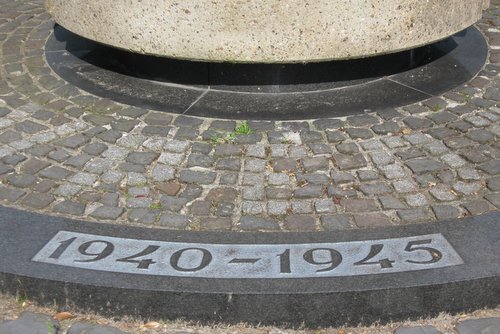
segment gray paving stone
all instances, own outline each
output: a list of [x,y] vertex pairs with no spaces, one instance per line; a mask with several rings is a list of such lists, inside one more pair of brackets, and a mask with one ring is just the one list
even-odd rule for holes
[[58,162],[62,162],[66,160],[71,156],[68,152],[63,149],[56,149],[48,154],[48,156],[49,158]]
[[491,318],[475,319],[471,319],[463,321],[458,324],[456,328],[459,334],[496,334],[500,333],[500,318],[496,317]]
[[133,152],[129,153],[126,159],[127,162],[135,164],[144,165],[149,165],[158,157],[158,153],[148,152]]
[[335,143],[340,142],[346,139],[346,137],[342,132],[338,131],[326,131],[325,133],[327,137],[327,141],[330,143]]
[[428,203],[427,199],[425,195],[421,193],[418,193],[414,194],[406,195],[405,198],[406,203],[411,207],[421,207],[427,205]]
[[[212,148],[212,145],[205,143],[196,142],[192,144],[191,151],[193,153],[200,153],[206,155],[207,155],[211,152]],[[176,152],[179,153],[181,152]]]
[[127,133],[133,130],[136,125],[140,123],[136,120],[119,119],[119,120],[112,121],[111,124],[112,129],[123,132],[127,132]]
[[53,180],[58,181],[56,180],[61,180],[66,179],[70,174],[71,176],[72,172],[64,168],[57,166],[53,166],[46,168],[40,172],[40,176]]
[[215,180],[217,173],[213,172],[208,172],[189,170],[185,170],[181,171],[179,180],[182,182],[188,183],[201,184],[212,184]]
[[358,172],[357,170],[358,179],[359,177],[360,181],[370,181],[375,180],[379,178],[379,174],[376,171],[372,170],[359,170]]
[[193,184],[187,184],[184,189],[179,196],[183,198],[183,199],[192,200],[202,195],[203,189],[201,186]]
[[399,193],[407,193],[415,191],[417,191],[417,187],[412,181],[408,180],[400,180],[392,182],[392,185],[396,192]]
[[404,161],[412,159],[419,158],[425,156],[424,152],[420,149],[416,147],[411,147],[411,148],[401,151],[394,153]]
[[395,164],[391,164],[389,165],[381,166],[380,169],[382,171],[386,178],[391,180],[394,179],[404,178],[406,175],[404,169],[399,165]]
[[1,161],[5,164],[13,166],[15,166],[24,161],[28,158],[27,157],[23,155],[19,154],[15,154],[7,156],[6,156],[1,159]]
[[221,217],[211,218],[213,217],[209,217],[207,218],[203,218],[200,222],[200,229],[209,231],[212,230],[220,231],[223,230],[230,230],[232,226],[232,220],[229,218]]
[[260,202],[256,201],[243,201],[242,204],[242,208],[241,210],[243,215],[259,215],[263,213],[264,211],[264,204]]
[[[148,126],[150,125],[146,126],[142,129],[141,133],[146,136],[154,136],[167,137],[171,129],[171,127],[154,126]],[[102,139],[109,142],[116,142],[116,140],[120,137],[117,137],[118,133],[121,137],[121,132],[116,132],[106,136],[104,139],[102,135],[98,137]]]
[[330,177],[332,178],[335,183],[335,184],[339,184],[350,183],[355,181],[355,178],[351,173],[347,172],[341,172],[333,170],[330,173]]
[[239,156],[242,154],[243,150],[242,146],[240,145],[226,144],[217,144],[215,148],[215,150],[214,154],[216,157],[225,156]]
[[438,221],[442,220],[455,219],[460,217],[461,215],[461,211],[457,208],[451,205],[434,205],[433,204],[432,209]]
[[483,199],[478,199],[465,203],[463,203],[463,205],[471,215],[478,215],[486,213],[495,210],[495,207],[489,203],[489,202]]
[[144,118],[144,122],[150,125],[166,126],[171,124],[172,118],[172,116],[166,113],[152,112],[151,112]]
[[83,215],[85,209],[85,205],[81,203],[66,200],[60,203],[59,203],[54,206],[54,211],[60,213],[79,216]]
[[441,140],[450,137],[457,136],[458,134],[459,133],[455,130],[449,128],[443,127],[433,127],[425,132],[436,139]]
[[34,122],[30,120],[26,120],[22,122],[15,125],[15,129],[18,131],[24,132],[30,134],[34,134],[41,131],[47,130],[48,128],[47,126]]
[[394,333],[395,334],[440,334],[440,333],[435,327],[431,326],[415,326],[413,327],[401,327],[397,329]]
[[6,179],[7,183],[16,187],[21,188],[26,188],[30,187],[36,183],[37,179],[37,178],[32,175],[28,174],[11,174],[6,177]]
[[392,222],[390,218],[386,215],[382,213],[378,212],[379,213],[371,213],[357,214],[353,215],[354,219],[354,223],[360,228],[374,228],[387,226],[391,226]]
[[297,198],[316,198],[321,197],[324,193],[325,191],[323,186],[317,185],[304,185],[306,186],[295,189],[294,193],[294,197]]
[[332,150],[330,146],[326,144],[320,143],[316,143],[314,144],[310,144],[309,147],[313,153],[313,154],[317,155],[324,154],[331,154],[332,152]]
[[369,153],[372,160],[375,165],[380,166],[384,166],[389,164],[393,162],[394,159],[392,155],[389,154],[384,151],[376,151],[378,152],[373,152]]
[[216,167],[215,165],[216,170],[236,171],[240,171],[241,167],[241,163],[239,158],[222,158],[224,159],[219,159],[216,163]]
[[323,141],[323,138],[320,132],[314,131],[301,131],[300,134],[300,136],[302,143],[315,143]]
[[345,130],[349,136],[353,139],[368,139],[373,137],[374,136],[372,132],[368,129],[360,128],[347,128]]
[[63,146],[71,149],[75,149],[84,145],[90,142],[90,138],[80,134],[79,134],[61,140],[59,143]]
[[299,201],[292,201],[291,204],[291,209],[294,214],[309,214],[313,213],[312,201],[308,200],[301,200]]
[[342,199],[340,203],[346,212],[358,213],[359,212],[366,212],[375,211],[379,210],[377,203],[374,199]]
[[284,188],[280,188],[270,187],[265,189],[265,195],[266,195],[268,199],[273,200],[271,199],[282,200],[286,200],[291,198],[293,194],[292,190],[288,187]]
[[339,119],[318,119],[313,122],[314,125],[317,129],[322,130],[334,129],[338,129],[344,126],[345,122]]
[[8,130],[0,134],[0,142],[6,144],[17,141],[22,139],[22,135],[17,132],[10,130]]
[[245,160],[245,171],[254,172],[264,172],[266,168],[267,164],[267,161],[263,159],[254,159],[250,158],[250,159]]
[[76,322],[68,330],[67,334],[128,334],[116,328],[109,326],[99,325],[81,322]]
[[432,187],[429,191],[429,193],[437,200],[442,202],[446,202],[453,201],[457,198],[456,194],[452,191],[452,189],[445,185],[438,185],[434,187]]
[[379,122],[377,118],[373,116],[366,114],[363,115],[347,117],[347,122],[353,126],[367,126],[376,124]]
[[275,231],[280,229],[279,224],[275,220],[271,219],[264,218],[252,216],[242,216],[239,221],[239,225],[242,230],[249,231],[260,231],[271,230]]
[[380,196],[379,199],[383,209],[387,210],[391,210],[406,209],[407,207],[405,203],[404,203],[399,199],[393,196],[387,195],[383,195],[385,196]]
[[478,192],[481,188],[481,184],[477,182],[465,182],[459,181],[452,186],[455,191],[464,195],[470,195]]
[[443,124],[455,121],[458,118],[453,114],[451,113],[446,111],[442,111],[442,112],[433,113],[427,116],[430,119],[435,123],[438,124]]
[[100,202],[101,203],[106,206],[111,206],[113,207],[118,206],[119,200],[119,194],[115,193],[106,193],[101,197]]
[[92,212],[89,216],[100,220],[114,220],[121,216],[125,210],[123,208],[110,206],[105,206],[105,205],[98,208]]
[[26,192],[22,190],[13,188],[3,187],[5,186],[0,186],[0,200],[5,200],[10,202],[14,202],[26,194]]
[[290,146],[289,151],[289,156],[292,158],[303,158],[308,156],[308,153],[306,147],[293,145],[294,146]]
[[165,213],[161,215],[158,223],[162,226],[173,229],[185,229],[188,225],[189,221],[188,217],[184,215],[174,214],[169,214]]
[[238,181],[238,173],[221,173],[220,180],[220,184],[223,185],[235,185]]
[[128,216],[128,220],[132,222],[135,222],[145,224],[153,224],[159,219],[157,219],[160,214],[160,210],[157,210],[145,208],[137,208],[129,211]]
[[290,184],[290,178],[287,174],[281,173],[272,173],[268,175],[268,184],[272,186],[279,186],[286,185]]
[[372,129],[372,131],[379,135],[383,135],[400,132],[401,128],[397,123],[392,121],[388,121],[381,124],[374,125],[371,129]]
[[324,171],[329,169],[329,162],[327,158],[323,157],[316,157],[314,158],[303,158],[302,161],[303,166],[305,171],[308,172],[312,172],[322,170]]
[[500,159],[496,159],[492,160],[480,165],[479,168],[480,169],[485,172],[491,175],[495,175],[500,174]]
[[348,170],[353,169],[362,168],[367,166],[367,163],[365,159],[362,154],[349,155],[337,153],[332,155],[334,160],[334,164],[339,168],[342,170]]
[[82,187],[78,185],[67,183],[65,183],[61,185],[55,190],[54,194],[65,197],[71,197],[75,195],[81,191]]
[[321,223],[324,229],[327,230],[331,231],[336,230],[342,230],[349,229],[353,228],[353,227],[350,221],[349,216],[341,214],[337,214],[335,215],[325,215],[321,216]]
[[297,160],[292,158],[287,158],[283,159],[279,159],[271,163],[275,172],[292,171],[297,170]]
[[431,172],[435,172],[439,171],[444,168],[444,164],[435,160],[428,158],[420,158],[418,159],[414,159],[406,161],[405,163],[414,173],[418,174],[422,174]]
[[316,226],[314,218],[310,216],[306,215],[291,215],[286,217],[284,221],[284,225],[287,230],[294,231],[312,231],[316,230]]
[[342,143],[338,144],[335,146],[337,150],[339,153],[348,154],[352,154],[359,153],[359,148],[357,144],[352,142],[348,143]]
[[242,184],[248,186],[257,186],[264,185],[265,175],[261,173],[245,173],[243,176]]
[[403,222],[408,223],[429,222],[433,220],[433,216],[429,209],[425,208],[412,208],[414,209],[398,210],[397,213],[398,215]]
[[44,193],[37,193],[34,192],[30,193],[23,199],[22,204],[29,207],[36,209],[43,209],[50,205],[55,199],[52,195]]
[[380,182],[376,182],[372,183],[362,183],[359,188],[361,192],[368,196],[373,195],[379,195],[393,192],[392,188],[388,185],[386,183]]
[[21,313],[19,317],[15,320],[7,321],[0,323],[0,333],[5,334],[44,334],[48,333],[55,334],[61,333],[59,331],[59,324],[55,319],[54,321],[50,315],[28,312],[26,311]]
[[314,206],[316,213],[321,214],[329,214],[337,212],[337,209],[335,204],[334,204],[332,199],[319,199],[314,201]]
[[266,146],[262,144],[252,144],[247,147],[247,151],[246,154],[248,157],[265,158],[266,156]]
[[175,212],[179,212],[189,201],[189,199],[188,198],[184,198],[165,195],[164,195],[160,197],[160,202],[163,208],[164,208],[169,211]]
[[403,122],[410,128],[414,130],[417,130],[424,129],[432,127],[433,123],[429,120],[424,118],[416,117],[407,117],[403,119]]
[[174,120],[174,124],[181,127],[189,127],[193,128],[199,126],[203,123],[203,119],[194,117],[186,116],[179,116]]
[[87,154],[81,154],[70,158],[64,162],[64,165],[77,168],[82,168],[86,163],[92,159],[92,156],[91,156]]

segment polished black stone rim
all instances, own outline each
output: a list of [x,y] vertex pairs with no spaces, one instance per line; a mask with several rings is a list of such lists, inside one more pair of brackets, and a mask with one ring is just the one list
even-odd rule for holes
[[57,25],[46,46],[47,61],[56,73],[71,83],[91,93],[127,104],[158,110],[194,116],[237,119],[283,120],[349,116],[354,114],[401,106],[424,100],[452,89],[470,80],[480,71],[487,58],[487,45],[481,33],[473,27],[435,44],[395,54],[357,60],[290,65],[205,63],[173,60],[135,54],[101,45],[82,38]]
[[[29,295],[31,299],[41,302],[94,310],[104,314],[175,318],[187,316],[191,319],[210,321],[265,323],[317,326],[366,323],[432,315],[445,311],[452,312],[497,306],[500,294],[500,278],[498,212],[489,214],[444,222],[356,231],[313,233],[201,233],[161,230],[81,222],[0,207],[0,226],[5,236],[0,243],[3,260],[0,264],[0,288],[4,291]],[[463,264],[430,270],[332,278],[248,279],[227,279],[137,275],[63,266],[35,261],[34,256],[60,231],[72,233],[90,233],[104,238],[108,236],[120,238],[194,243],[271,245],[304,243],[341,242],[422,236],[431,233],[439,233],[449,242],[463,260]],[[425,244],[416,242],[408,250],[425,251]],[[85,249],[88,255],[96,255],[95,250]]]

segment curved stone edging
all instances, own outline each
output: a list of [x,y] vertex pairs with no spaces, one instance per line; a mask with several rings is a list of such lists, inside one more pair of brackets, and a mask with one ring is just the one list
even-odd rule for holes
[[[436,314],[443,311],[454,312],[484,307],[496,307],[500,298],[500,255],[498,244],[500,233],[498,226],[499,212],[453,221],[358,231],[277,234],[186,232],[148,229],[73,221],[0,207],[0,228],[4,231],[0,249],[3,256],[0,265],[0,286],[3,291],[20,292],[39,302],[51,302],[91,310],[110,315],[127,314],[138,316],[169,318],[186,317],[193,320],[262,323],[275,323],[312,326],[393,320]],[[133,239],[195,244],[246,244],[261,245],[334,243],[386,239],[441,234],[464,263],[455,263],[441,268],[394,273],[341,277],[271,279],[267,278],[250,279],[194,278],[185,273],[183,277],[119,273],[96,270],[90,262],[85,263],[86,269],[32,261],[33,257],[59,232],[64,231],[99,235],[103,241],[108,236]],[[84,253],[97,254],[96,249],[80,246]],[[442,254],[442,259],[446,259],[447,250],[435,245]],[[345,261],[360,254],[344,254]],[[416,247],[422,247],[422,243],[413,243],[408,249]],[[60,248],[55,257],[61,256]]]
[[[488,53],[488,46],[481,32],[476,27],[471,27],[412,55],[406,54],[343,62],[299,65],[238,65],[186,62],[158,59],[115,50],[77,36],[57,25],[46,44],[45,53],[48,64],[55,73],[74,86],[92,94],[133,106],[189,116],[249,120],[300,120],[350,116],[404,106],[439,95],[471,80],[484,66]],[[407,70],[398,68],[406,57],[424,58],[429,57],[433,61],[424,61],[423,65]],[[286,84],[286,80],[293,80],[297,76],[306,76],[304,68],[310,68],[310,77],[302,78],[313,81],[308,84]],[[344,70],[357,67],[374,72],[363,78],[356,70],[351,74]],[[382,62],[391,62],[392,70],[384,69]],[[117,60],[107,61],[110,56]],[[268,73],[275,73],[275,78]]]

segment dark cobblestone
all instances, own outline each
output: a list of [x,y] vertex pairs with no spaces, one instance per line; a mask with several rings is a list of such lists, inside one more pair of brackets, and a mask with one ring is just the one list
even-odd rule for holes
[[273,231],[275,230],[279,230],[280,228],[278,224],[275,220],[271,219],[264,218],[252,216],[242,216],[240,219],[239,224],[241,228],[246,231],[264,231],[269,230]]
[[205,172],[189,170],[185,170],[181,171],[179,180],[182,182],[188,183],[203,184],[212,184],[215,180],[217,173],[213,172]]
[[54,207],[54,211],[60,213],[74,215],[79,216],[83,215],[85,209],[85,205],[81,203],[80,203],[67,200],[62,202],[55,205]]
[[360,228],[374,228],[388,226],[392,225],[392,221],[389,217],[382,213],[367,213],[361,215],[357,214],[353,215],[355,224]]
[[286,217],[284,221],[284,226],[285,226],[287,230],[294,231],[312,231],[316,230],[316,226],[314,218],[310,216],[296,215],[292,215],[287,217]]
[[39,193],[31,192],[33,193],[29,193],[23,200],[22,203],[27,206],[31,208],[38,209],[43,209],[45,208],[52,203],[55,199],[52,195],[44,193]]

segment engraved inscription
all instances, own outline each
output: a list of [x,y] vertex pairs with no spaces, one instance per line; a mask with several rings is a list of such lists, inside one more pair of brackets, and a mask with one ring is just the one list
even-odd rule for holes
[[296,244],[218,244],[184,243],[120,238],[94,235],[64,231],[60,231],[34,256],[33,261],[65,266],[112,272],[149,275],[214,278],[286,278],[331,277],[365,275],[434,269],[463,264],[463,261],[442,234],[437,234],[378,240],[357,241],[332,243]]

